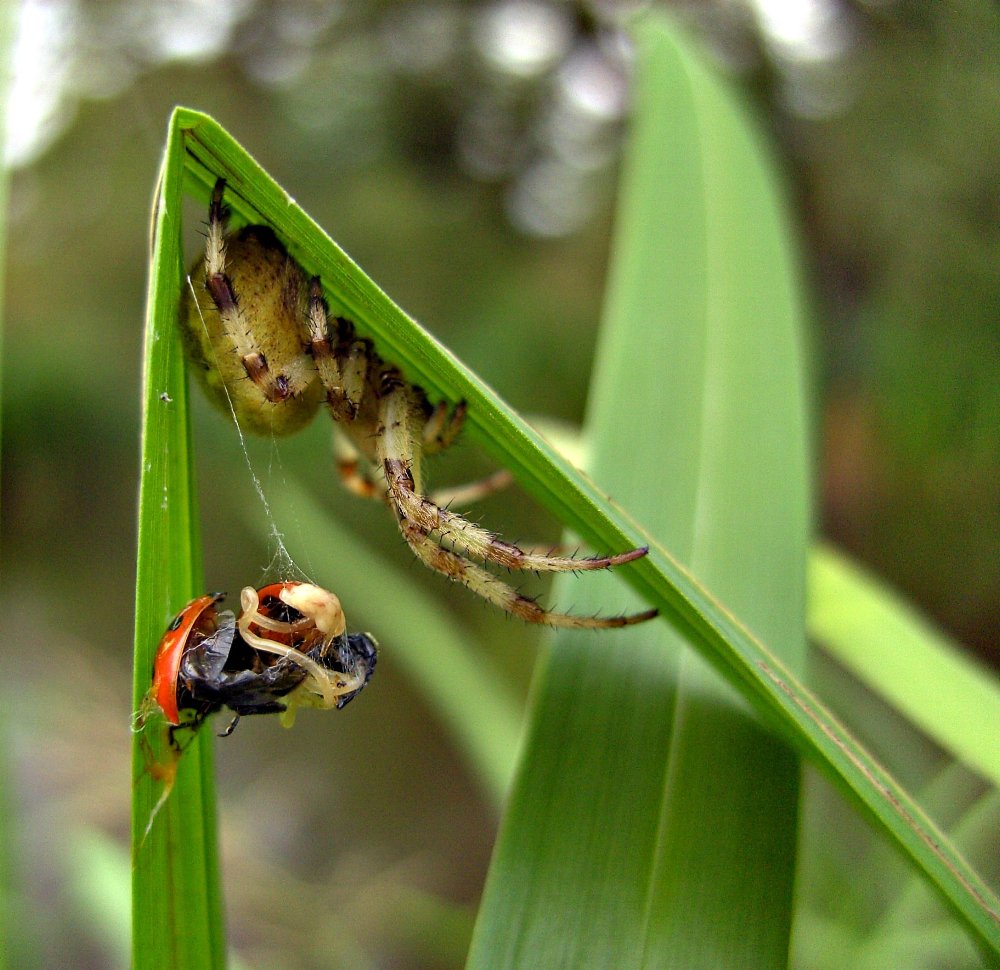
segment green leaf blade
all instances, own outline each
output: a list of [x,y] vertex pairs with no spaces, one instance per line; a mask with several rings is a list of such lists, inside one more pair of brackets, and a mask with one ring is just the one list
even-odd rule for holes
[[[589,423],[594,472],[657,538],[679,553],[797,665],[804,652],[804,566],[808,519],[804,408],[794,279],[773,189],[743,122],[697,62],[658,27],[642,31],[634,124],[623,188],[613,275]],[[469,966],[784,966],[787,961],[797,825],[798,765],[791,751],[757,724],[734,693],[670,631],[648,627],[604,637],[562,634],[540,680],[533,732],[494,860]],[[587,602],[598,606],[604,585]]]
[[[183,166],[183,141],[173,119],[170,127],[153,216],[153,239],[146,325],[136,590],[136,627],[133,705],[138,712],[150,685],[154,651],[172,615],[195,595],[203,592],[194,492],[185,368],[178,324],[181,273],[180,218]],[[138,970],[149,968],[222,968],[226,961],[216,842],[211,734],[203,732],[184,749],[172,792],[156,815],[163,787],[150,773],[150,747],[155,758],[168,763],[171,757],[164,744],[162,721],[154,721],[135,737],[133,747],[133,796],[132,819],[133,966]]]
[[[650,24],[644,34],[648,72],[646,105],[661,116],[646,153],[662,162],[645,173],[643,198],[672,198],[644,230],[649,249],[663,253],[658,272],[644,286],[667,340],[682,349],[668,358],[664,413],[669,425],[664,465],[656,469],[672,521],[658,535],[795,670],[804,660],[805,551],[809,527],[806,426],[801,353],[801,312],[784,213],[765,154],[753,139],[753,126],[684,46]],[[668,785],[663,802],[659,854],[651,900],[647,960],[654,965],[784,965],[787,960],[797,828],[798,768],[793,754],[744,712],[728,687],[695,656],[683,654]],[[672,159],[679,136],[677,114],[692,111],[688,159]],[[637,319],[643,313],[639,285],[610,305]],[[618,382],[645,359],[640,341],[650,327],[640,329]],[[696,296],[695,307],[676,307],[671,296],[683,290]],[[626,456],[612,453],[601,467],[612,468]],[[697,222],[693,233],[668,229]]]

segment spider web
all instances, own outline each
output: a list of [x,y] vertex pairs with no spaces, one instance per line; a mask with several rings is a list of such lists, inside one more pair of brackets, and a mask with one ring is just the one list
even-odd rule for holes
[[[261,480],[256,470],[247,444],[245,435],[239,423],[228,386],[222,382],[232,421],[237,433],[246,467],[264,515],[268,523],[268,538],[272,551],[271,560],[262,571],[262,578],[275,575],[282,581],[295,578],[312,583],[308,574],[295,562],[284,541],[284,533],[279,527]],[[207,325],[190,276],[186,275],[186,283],[198,312],[202,327],[207,334]],[[272,436],[272,459],[282,463]],[[209,340],[206,345],[211,348],[213,343]],[[214,362],[218,370],[218,358]],[[267,478],[271,477],[270,467]]]

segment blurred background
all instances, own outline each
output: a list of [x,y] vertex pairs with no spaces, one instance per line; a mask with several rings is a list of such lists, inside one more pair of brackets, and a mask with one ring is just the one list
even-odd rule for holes
[[[498,0],[494,3],[222,0],[27,0],[10,13],[15,63],[6,120],[10,192],[3,375],[4,730],[13,790],[3,795],[15,824],[9,867],[18,893],[15,966],[124,966],[128,928],[128,746],[141,341],[150,201],[170,108],[181,103],[213,114],[384,289],[521,411],[577,425],[583,414],[601,306],[620,152],[629,109],[630,49],[615,25],[636,4]],[[929,4],[904,0],[719,0],[668,4],[757,111],[786,178],[812,299],[818,530],[888,579],[983,660],[998,667],[1000,350],[1000,14],[992,0]],[[250,967],[460,966],[499,815],[386,642],[373,689],[340,715],[302,715],[293,733],[253,718],[217,748],[225,887],[233,950]],[[250,463],[267,493],[297,481],[369,550],[363,568],[378,589],[383,562],[453,617],[517,692],[526,691],[538,634],[490,613],[477,599],[412,565],[389,515],[340,491],[331,472],[329,428],[322,418],[296,440],[250,447]],[[272,577],[276,549],[234,428],[195,396],[197,459],[209,588],[231,590]],[[515,539],[555,541],[559,526],[515,491],[483,502],[482,519]],[[318,579],[359,563],[297,550],[295,514],[275,520],[298,567]],[[433,465],[434,485],[462,481],[491,469],[468,443]],[[395,609],[391,581],[376,609],[347,611],[352,626],[378,632],[380,611]],[[194,260],[204,213],[188,210],[186,244]]]

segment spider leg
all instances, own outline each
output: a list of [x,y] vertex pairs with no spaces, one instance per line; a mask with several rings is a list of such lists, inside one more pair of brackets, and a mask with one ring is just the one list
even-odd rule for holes
[[646,621],[655,617],[659,611],[653,609],[633,614],[607,617],[593,616],[581,616],[544,610],[536,601],[521,594],[514,588],[478,565],[439,545],[416,525],[400,518],[400,527],[403,535],[413,552],[430,568],[465,586],[484,599],[511,614],[527,622],[557,627],[584,629],[618,628]]
[[429,495],[430,500],[439,507],[446,508],[452,505],[464,505],[478,501],[511,485],[514,480],[512,473],[506,469],[501,469],[484,478],[476,481],[440,490],[436,490]]
[[342,363],[345,392],[352,407],[355,416],[360,407],[367,383],[370,362],[373,356],[371,343],[366,340],[356,339],[345,344],[345,350]]
[[220,178],[216,183],[211,198],[205,256],[205,288],[218,312],[221,324],[239,357],[248,377],[254,382],[269,402],[278,403],[302,393],[310,381],[307,366],[291,366],[289,372],[275,375],[270,369],[264,354],[258,349],[251,334],[251,329],[243,319],[231,281],[226,272],[226,234],[230,212],[223,202],[225,180]]
[[362,498],[385,500],[386,490],[384,481],[377,481],[368,468],[368,464],[354,445],[335,427],[334,432],[334,447],[336,467],[345,488],[352,493]]
[[[383,501],[387,498],[387,490],[384,478],[376,477],[375,472],[353,444],[339,429],[334,428],[334,448],[336,467],[342,483],[347,490],[358,497]],[[436,491],[429,496],[433,503],[443,508],[454,504],[464,505],[478,501],[511,485],[515,479],[507,469],[501,469],[482,479]]]
[[[351,493],[362,498],[383,501],[387,498],[387,489],[384,479],[377,480],[371,468],[351,442],[335,428],[334,445],[336,467],[343,486]],[[428,496],[433,503],[443,508],[453,505],[465,505],[473,503],[510,486],[514,480],[512,474],[507,469],[501,469],[482,479],[435,491]]]
[[313,277],[310,282],[308,313],[311,352],[325,390],[327,402],[336,421],[353,421],[357,414],[358,406],[357,397],[352,398],[346,385],[343,367],[343,355],[339,353],[340,339],[334,340],[330,330],[327,305],[323,295],[319,277]]
[[493,563],[509,569],[552,572],[604,569],[623,564],[644,556],[648,550],[640,548],[612,556],[579,557],[551,555],[523,550],[454,512],[442,508],[420,492],[419,451],[416,446],[421,434],[419,402],[415,400],[413,391],[394,370],[388,370],[382,375],[380,409],[381,433],[375,442],[385,476],[390,500],[401,526],[412,524],[425,534],[437,533],[447,540],[458,555]]
[[320,375],[334,421],[349,424],[357,419],[367,385],[369,370],[376,359],[369,341],[356,338],[351,322],[343,318],[335,318],[336,327],[331,329],[328,306],[323,296],[320,277],[313,277],[310,282],[309,311],[310,349]]

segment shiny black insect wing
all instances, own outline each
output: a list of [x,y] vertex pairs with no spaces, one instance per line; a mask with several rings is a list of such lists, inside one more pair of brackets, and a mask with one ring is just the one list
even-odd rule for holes
[[219,615],[219,626],[215,633],[185,651],[179,673],[179,705],[197,710],[199,721],[225,706],[238,715],[281,713],[287,706],[277,699],[289,693],[302,683],[307,673],[292,661],[282,659],[273,664],[261,666],[258,656],[238,634],[234,615],[228,611]]

